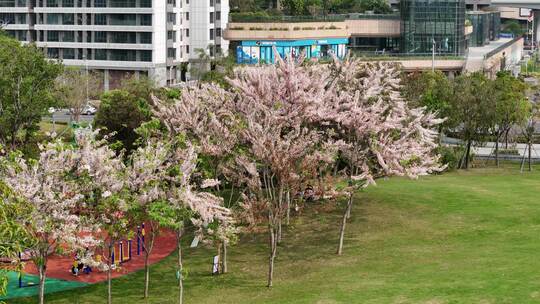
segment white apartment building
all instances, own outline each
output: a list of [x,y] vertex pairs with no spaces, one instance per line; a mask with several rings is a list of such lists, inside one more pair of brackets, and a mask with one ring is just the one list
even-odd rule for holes
[[45,51],[48,57],[62,60],[65,65],[82,67],[103,74],[104,90],[116,88],[124,78],[133,75],[146,75],[154,79],[158,85],[165,86],[186,80],[189,61],[198,57],[194,50],[198,48],[205,49],[211,56],[228,51],[228,44],[222,37],[222,30],[226,27],[229,11],[228,0],[0,0],[0,21],[6,31],[24,43],[34,42]]

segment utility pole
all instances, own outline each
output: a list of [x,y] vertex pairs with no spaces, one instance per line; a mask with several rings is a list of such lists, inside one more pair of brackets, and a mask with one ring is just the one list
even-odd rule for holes
[[434,74],[435,70],[435,54],[436,42],[434,38],[432,38],[432,71]]

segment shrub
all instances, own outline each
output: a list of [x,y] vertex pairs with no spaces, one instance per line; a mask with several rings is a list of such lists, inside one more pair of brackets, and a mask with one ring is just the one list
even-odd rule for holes
[[442,163],[447,166],[446,170],[448,171],[452,171],[453,170],[458,169],[459,162],[462,157],[465,150],[464,147],[460,146],[441,146],[437,149],[438,154],[441,155],[441,163]]

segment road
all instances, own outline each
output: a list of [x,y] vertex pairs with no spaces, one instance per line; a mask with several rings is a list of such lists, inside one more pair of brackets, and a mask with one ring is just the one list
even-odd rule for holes
[[[61,109],[59,110],[53,114],[55,122],[60,123],[68,123],[72,121],[72,119],[68,109]],[[94,115],[81,115],[79,121],[82,122],[92,122],[94,119]],[[45,116],[44,115],[43,120],[47,121],[51,121],[51,116],[49,115],[50,116]]]

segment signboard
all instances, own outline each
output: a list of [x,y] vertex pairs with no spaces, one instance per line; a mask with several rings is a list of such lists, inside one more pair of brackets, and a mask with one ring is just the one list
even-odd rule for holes
[[214,274],[218,274],[219,272],[219,256],[214,256],[213,258],[212,275]]
[[520,7],[519,12],[520,17],[528,17],[532,15],[532,10],[528,8],[521,8]]

